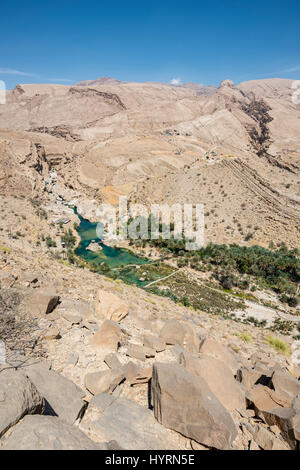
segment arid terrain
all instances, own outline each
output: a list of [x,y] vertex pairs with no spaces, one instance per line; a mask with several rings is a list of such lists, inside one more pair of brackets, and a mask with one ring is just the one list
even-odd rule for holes
[[[204,87],[201,93],[192,86],[176,86],[154,83],[130,83],[102,79],[91,82],[80,82],[78,86],[52,85],[20,85],[7,94],[7,103],[0,108],[1,193],[29,196],[41,195],[45,188],[45,197],[60,195],[69,201],[75,199],[83,214],[92,218],[93,213],[91,200],[117,203],[119,194],[126,194],[131,200],[150,204],[156,202],[183,202],[204,203],[206,212],[206,241],[243,243],[246,233],[253,232],[251,242],[266,246],[272,241],[276,243],[284,242],[290,247],[296,247],[299,230],[299,215],[300,107],[292,102],[292,80],[272,79],[241,83],[237,86],[227,79],[217,88]],[[51,170],[57,173],[55,184],[48,183]],[[241,225],[241,231],[236,227],[235,218]]]
[[[300,106],[292,102],[292,79],[267,79],[240,83],[224,80],[218,88],[189,83],[181,85],[124,82],[108,78],[82,81],[73,86],[22,84],[7,92],[6,104],[0,107],[0,449],[191,449],[287,450],[300,448],[300,313],[299,308]],[[141,282],[152,281],[152,288],[124,281],[120,271],[86,261],[75,252],[81,240],[77,231],[80,219],[73,209],[90,222],[98,222],[96,210],[101,201],[117,206],[120,195],[126,195],[129,201],[148,205],[155,203],[203,203],[205,212],[205,248],[191,256],[173,244],[126,242],[121,245],[151,262],[135,268]],[[239,246],[231,248],[218,248],[219,244]]]

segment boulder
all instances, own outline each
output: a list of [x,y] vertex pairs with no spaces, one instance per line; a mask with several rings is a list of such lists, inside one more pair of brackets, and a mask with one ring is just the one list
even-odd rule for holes
[[236,378],[245,388],[247,390],[258,384],[269,386],[272,374],[272,370],[264,368],[263,369],[257,366],[253,368],[249,369],[249,368],[243,366],[238,369],[237,373]]
[[300,442],[300,412],[297,413],[297,414],[293,416],[292,421],[292,426],[295,439]]
[[183,326],[178,320],[172,319],[168,321],[167,321],[163,327],[160,332],[160,337],[166,344],[173,345],[178,344],[183,346],[185,333],[185,330]]
[[27,271],[20,274],[20,282],[28,287],[31,286],[35,286],[35,288],[38,284],[38,274],[34,272],[28,271]]
[[292,363],[288,365],[288,370],[291,375],[298,380],[300,380],[300,365],[297,365]]
[[112,395],[107,393],[101,393],[94,396],[93,396],[89,403],[89,407],[94,408],[100,413],[103,413],[107,407],[111,405],[115,399],[116,398]]
[[93,319],[93,317],[95,322],[95,315],[94,311],[90,305],[88,301],[79,299],[67,299],[63,298],[57,309],[57,312],[64,316],[66,314],[71,315],[78,316],[85,320]]
[[198,336],[194,326],[191,322],[184,322],[183,324],[184,332],[184,336],[183,345],[187,351],[191,352],[195,352],[198,353],[199,351],[200,343],[200,339]]
[[200,352],[211,356],[216,358],[224,362],[231,371],[233,375],[236,375],[239,365],[232,352],[226,347],[212,338],[211,337],[207,337],[202,340],[200,347]]
[[146,367],[148,368],[141,368],[136,375],[132,377],[129,381],[131,385],[135,385],[149,382],[152,376],[152,368],[150,367]]
[[144,347],[144,351],[146,358],[154,358],[156,354],[156,351],[153,349],[149,347]]
[[110,353],[105,356],[104,361],[106,364],[110,369],[117,369],[122,367],[122,365],[118,357],[115,353]]
[[271,355],[261,351],[257,351],[250,356],[250,361],[252,364],[254,366],[258,365],[262,367],[273,367],[275,363]]
[[62,420],[72,424],[75,422],[78,416],[85,405],[83,399],[86,393],[75,384],[64,376],[49,369],[48,363],[41,362],[24,368],[24,372],[35,386],[39,392],[46,400],[46,414],[57,415]]
[[297,422],[293,421],[297,414],[297,410],[291,406],[291,400],[287,401],[273,390],[267,387],[261,385],[257,385],[250,390],[246,392],[246,398],[249,405],[254,407],[256,416],[263,420],[267,424],[270,426],[276,425],[280,430],[282,435],[291,447],[295,449],[297,439],[294,432],[294,428],[297,428]]
[[170,438],[169,432],[155,420],[153,414],[149,409],[123,397],[115,398],[106,394],[102,394],[92,399],[82,420],[78,427],[96,442],[105,442],[113,440],[117,441],[122,448],[128,450],[155,450],[172,449],[176,448]]
[[123,368],[119,369],[110,369],[86,374],[85,379],[85,386],[89,392],[95,395],[102,393],[112,393],[115,389],[125,378],[125,374]]
[[58,303],[59,301],[59,297],[56,293],[49,290],[39,289],[40,290],[35,290],[35,292],[29,296],[28,301],[28,307],[34,315],[39,315],[48,314],[52,312]]
[[103,450],[107,449],[106,444],[96,444],[92,441],[80,430],[76,427],[65,422],[56,417],[50,416],[43,416],[35,415],[33,416],[25,416],[22,421],[15,426],[9,436],[4,441],[0,449],[5,450]]
[[96,311],[100,317],[117,322],[120,322],[128,313],[128,308],[126,304],[117,296],[109,292],[103,291],[105,290],[100,289],[97,294],[96,303]]
[[189,372],[197,375],[203,378],[209,387],[225,408],[230,411],[242,408],[246,408],[245,392],[239,383],[234,378],[230,369],[221,361],[213,357],[202,354],[198,357],[195,357],[187,353],[183,353],[180,357],[180,363],[184,365]]
[[161,352],[165,350],[166,346],[166,343],[160,338],[156,336],[150,334],[146,334],[143,338],[143,345],[146,347],[153,349],[157,352]]
[[131,361],[130,361],[126,364],[125,364],[123,369],[125,376],[126,380],[127,380],[130,382],[134,381],[140,374],[142,369],[140,369],[142,368]]
[[82,321],[82,317],[81,315],[67,312],[64,312],[62,315],[62,317],[73,325],[74,324],[78,324]]
[[126,351],[126,355],[132,358],[133,358],[137,359],[141,361],[145,361],[146,357],[146,350],[143,346],[136,344],[130,343]]
[[288,444],[292,449],[297,449],[297,438],[295,434],[295,429],[297,435],[297,422],[295,422],[296,414],[293,408],[284,407],[280,407],[271,410],[267,410],[261,413],[263,417],[264,422],[271,426],[275,425],[281,430],[281,435]]
[[271,380],[271,384],[275,391],[277,393],[281,396],[285,397],[287,400],[291,400],[299,394],[300,396],[300,382],[291,375],[291,374],[277,370],[275,370],[272,376]]
[[256,444],[264,450],[289,450],[289,448],[285,445],[283,441],[274,435],[274,434],[264,427],[260,425],[257,425],[255,429],[254,434],[253,436],[256,443]]
[[31,381],[21,372],[10,369],[0,371],[0,438],[11,426],[15,425],[25,414],[43,413],[45,405],[43,398]]
[[57,327],[51,326],[51,327],[47,329],[43,336],[43,339],[46,340],[52,340],[59,339],[61,338],[60,331]]
[[117,351],[121,337],[122,337],[122,331],[120,327],[116,322],[109,320],[105,320],[102,324],[97,332],[93,336],[91,340],[91,346],[97,349],[101,348],[106,349],[112,351]]
[[261,450],[260,448],[253,439],[250,442],[249,446],[249,450],[251,451],[255,451],[259,450],[257,451]]
[[233,441],[237,435],[237,430],[233,421],[229,413],[215,396],[204,380],[200,377],[190,373],[181,365],[174,363],[165,364],[157,363],[153,365],[152,382],[152,399],[155,417],[161,424],[182,434],[208,447],[212,447],[218,449],[229,449]]
[[246,392],[246,398],[248,405],[252,405],[256,413],[256,416],[261,418],[264,411],[267,411],[282,407],[291,407],[291,401],[284,398],[280,396],[273,390],[265,386],[258,384],[260,385],[256,385]]

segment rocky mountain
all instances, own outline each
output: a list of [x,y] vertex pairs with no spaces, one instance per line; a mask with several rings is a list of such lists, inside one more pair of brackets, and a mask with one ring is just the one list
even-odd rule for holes
[[[231,80],[224,80],[218,89],[209,88],[209,94],[192,85],[174,86],[165,84],[120,82],[113,79],[103,78],[94,81],[81,82],[75,86],[55,85],[20,85],[7,94],[7,103],[0,108],[1,163],[3,175],[0,181],[2,191],[28,192],[42,183],[34,150],[37,146],[44,155],[44,168],[55,168],[58,176],[56,190],[61,195],[86,201],[90,198],[100,201],[116,202],[118,194],[127,194],[131,199],[148,204],[163,201],[170,203],[179,202],[205,203],[206,211],[206,241],[244,243],[244,236],[248,226],[258,226],[250,242],[268,245],[270,241],[287,243],[290,247],[297,246],[299,211],[299,128],[300,107],[292,102],[292,80],[271,79],[246,82],[235,86]],[[238,219],[243,229],[241,234],[234,225],[234,219]],[[246,205],[250,210],[240,210]]]
[[196,94],[201,95],[209,96],[209,95],[214,93],[217,89],[217,87],[211,86],[206,86],[190,82],[187,82],[180,85],[179,86],[190,89],[196,92]]
[[100,77],[94,80],[87,80],[81,81],[76,83],[76,86],[91,86],[115,84],[117,84],[121,83],[120,81],[110,77]]
[[[237,84],[225,79],[218,88],[191,84],[130,83],[103,77],[72,85],[19,85],[7,94],[7,103],[0,106],[0,449],[213,450],[299,450],[300,435],[299,264],[299,230],[300,106],[292,101],[292,80],[275,79],[259,80]],[[116,205],[120,195],[126,195],[131,203],[203,203],[205,212],[205,247],[195,252],[188,251],[174,239],[154,242],[142,241],[98,240],[94,222],[98,222],[96,210],[100,201]]]

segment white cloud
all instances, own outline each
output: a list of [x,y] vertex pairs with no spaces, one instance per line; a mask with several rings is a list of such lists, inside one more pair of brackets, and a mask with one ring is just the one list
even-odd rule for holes
[[34,78],[43,79],[46,81],[57,82],[61,82],[72,83],[75,81],[70,79],[62,78],[49,78],[33,73],[24,72],[19,70],[7,68],[0,68],[0,75],[14,75],[26,77],[30,77]]
[[300,71],[300,65],[298,66],[292,67],[281,71],[281,73],[285,73],[294,72]]
[[5,68],[0,68],[0,74],[15,75],[31,77],[39,77],[38,75],[33,73],[29,73],[13,69]]
[[181,84],[181,78],[172,78],[170,82],[171,84],[177,86]]

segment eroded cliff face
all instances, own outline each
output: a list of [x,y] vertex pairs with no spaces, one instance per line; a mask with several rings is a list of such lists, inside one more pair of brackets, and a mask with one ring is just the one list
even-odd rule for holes
[[[8,93],[7,104],[0,109],[1,169],[0,183],[2,193],[46,196],[51,188],[53,197],[62,196],[67,199],[78,199],[82,207],[88,207],[91,201],[117,204],[119,195],[126,195],[133,200],[144,203],[161,202],[203,203],[206,207],[207,241],[226,242],[243,242],[249,228],[257,226],[257,213],[261,224],[251,242],[267,244],[272,240],[285,241],[293,245],[297,242],[298,218],[287,219],[283,209],[274,217],[274,204],[270,204],[266,190],[267,186],[276,192],[276,198],[294,206],[296,213],[299,209],[299,194],[298,177],[300,165],[299,149],[300,145],[300,108],[291,103],[291,80],[266,80],[243,83],[237,86],[230,80],[223,81],[220,87],[207,90],[189,84],[178,86],[154,83],[130,83],[111,80],[101,80],[96,83],[86,83],[74,86],[56,85],[20,85]],[[58,174],[55,186],[44,185],[53,169]],[[238,218],[243,229],[239,231],[235,222]],[[240,210],[245,206],[252,210]]]
[[270,116],[269,112],[271,109],[263,99],[258,100],[254,99],[248,104],[241,103],[241,107],[243,111],[253,119],[257,123],[256,127],[252,125],[248,125],[247,128],[250,138],[251,143],[258,157],[268,156],[268,152],[271,142],[270,134],[270,130],[268,124],[274,119]]

